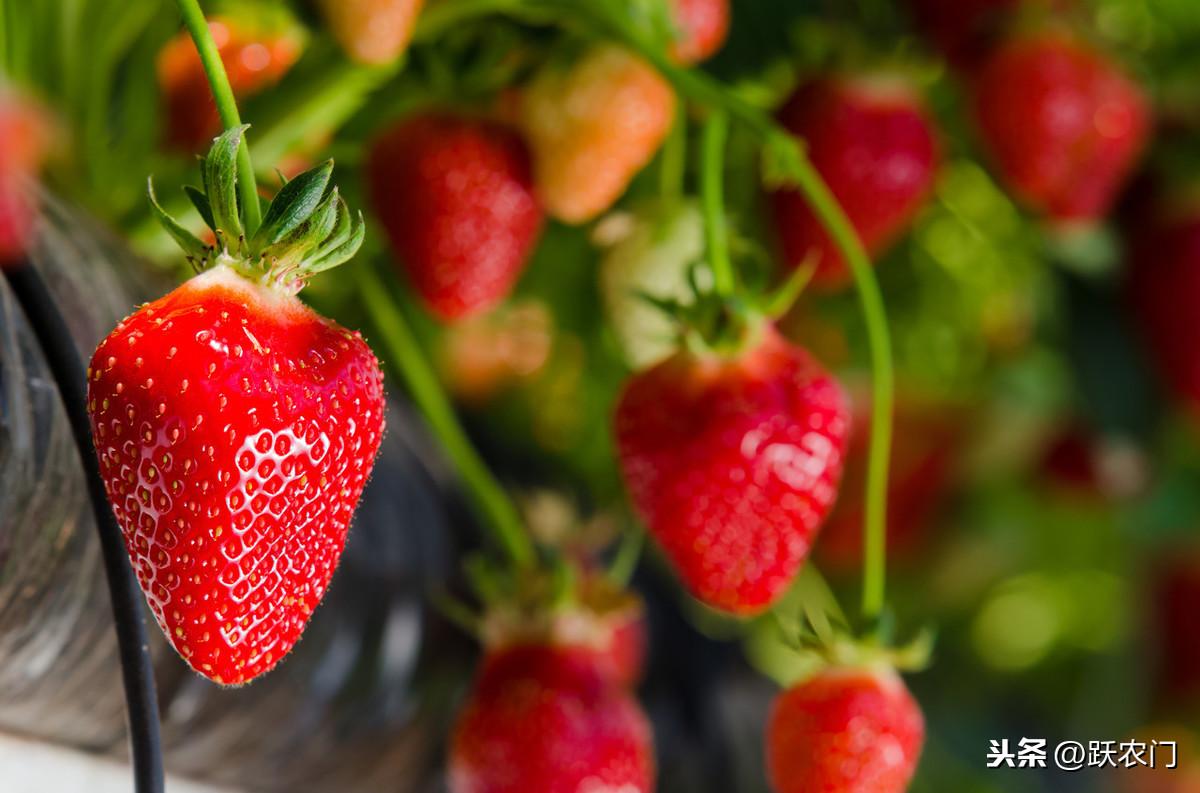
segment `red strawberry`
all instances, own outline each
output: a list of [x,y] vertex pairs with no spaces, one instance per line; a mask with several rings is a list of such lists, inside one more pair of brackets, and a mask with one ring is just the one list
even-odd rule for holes
[[[778,113],[782,123],[804,142],[810,159],[842,206],[870,254],[883,253],[906,229],[932,189],[938,161],[938,152],[933,125],[915,92],[906,83],[890,78],[866,77],[840,78],[827,77],[802,86]],[[815,285],[835,289],[848,283],[851,275],[836,247],[799,192],[790,189],[773,192],[772,201],[775,221],[788,267],[796,267],[812,254],[816,256]]]
[[676,101],[672,88],[652,67],[634,55],[614,45],[601,45],[584,54],[578,61],[565,68],[558,64],[549,64],[534,78],[520,105],[521,122],[533,153],[537,193],[551,216],[566,223],[585,223],[609,208],[622,195],[635,175],[653,158],[673,124]]
[[[209,21],[209,27],[235,95],[240,99],[248,97],[276,83],[291,67],[300,56],[303,44],[299,28],[286,18],[261,19],[251,13],[236,17],[215,18]],[[201,151],[221,129],[221,123],[199,55],[188,33],[182,31],[169,41],[159,54],[157,63],[158,79],[166,107],[166,142],[173,149],[190,153]]]
[[767,729],[766,747],[768,773],[774,793],[903,793],[914,775],[924,739],[924,721],[918,705],[894,670],[883,668],[831,668],[781,694],[774,704]]
[[1195,549],[1175,549],[1156,565],[1151,579],[1154,583],[1153,602],[1155,610],[1154,618],[1151,622],[1158,645],[1156,655],[1159,667],[1157,680],[1159,697],[1163,702],[1180,703],[1200,703],[1200,553]]
[[634,699],[597,670],[590,652],[566,647],[528,645],[513,647],[488,656],[454,730],[448,768],[450,793],[580,793],[606,791],[640,793],[652,790],[654,773],[650,726]]
[[1135,233],[1130,245],[1130,264],[1127,277],[1128,294],[1140,334],[1160,375],[1174,395],[1195,411],[1200,411],[1200,356],[1194,343],[1195,322],[1200,308],[1200,214],[1187,203],[1177,206],[1160,207],[1147,215],[1146,222]]
[[35,220],[35,204],[28,182],[36,178],[38,170],[49,146],[51,134],[50,125],[42,110],[23,97],[0,87],[0,265],[19,257],[24,251]]
[[526,265],[540,233],[544,216],[533,194],[528,155],[518,136],[494,123],[444,116],[424,116],[405,122],[384,134],[373,146],[367,173],[373,204],[386,229],[392,246],[414,285],[432,311],[444,320],[452,320],[491,309],[508,295]]
[[621,395],[616,412],[616,435],[622,472],[635,506],[691,593],[708,605],[737,615],[761,612],[784,593],[807,556],[816,533],[835,501],[849,429],[849,413],[845,396],[835,380],[804,350],[791,345],[764,323],[757,340],[733,356],[684,350],[632,378]]
[[357,249],[363,235],[335,190],[326,193],[331,163],[298,177],[283,188],[268,209],[259,232],[246,238],[231,177],[242,130],[222,134],[203,163],[208,194],[201,202],[213,217],[216,238],[237,243],[207,247],[152,205],[196,265],[209,268],[168,295],[138,309],[99,344],[89,367],[88,409],[101,472],[134,569],[153,612],[173,646],[194,669],[218,683],[239,685],[272,668],[292,648],[327,587],[341,552],[351,516],[374,463],[384,426],[384,395],[378,362],[360,337],[309,310],[294,295],[308,275],[340,263]]
[[1015,36],[999,47],[982,66],[974,89],[975,112],[982,137],[1002,178],[1024,204],[1056,221],[1089,221],[1104,216],[1144,148],[1150,127],[1150,109],[1142,91],[1108,57],[1080,39],[1056,28]]
[[678,29],[678,37],[671,49],[671,56],[680,63],[693,64],[705,60],[714,54],[722,47],[728,34],[730,22],[730,9],[729,0],[671,0],[670,5],[673,19]]
[[412,36],[417,20],[425,0],[319,0],[319,4],[333,35],[352,59],[365,64],[385,64],[396,60],[406,49]]

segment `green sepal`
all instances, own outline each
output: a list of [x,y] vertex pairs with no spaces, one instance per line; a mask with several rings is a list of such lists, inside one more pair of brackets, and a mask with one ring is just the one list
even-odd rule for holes
[[333,160],[329,160],[285,183],[271,202],[251,245],[252,251],[261,252],[283,240],[308,220],[321,202],[329,183],[333,167]]
[[202,176],[212,215],[215,224],[213,228],[222,244],[228,250],[231,243],[241,240],[243,233],[237,190],[237,153],[244,133],[249,124],[228,129],[215,139],[213,145],[202,163]]
[[157,201],[153,185],[152,178],[148,178],[148,198],[151,209],[156,218],[171,237],[180,245],[189,261],[198,268],[208,259],[210,248],[166,212]]
[[336,247],[320,254],[316,258],[305,265],[304,271],[309,274],[313,274],[333,268],[347,261],[355,255],[363,242],[365,237],[365,223],[361,212],[358,212],[358,218],[346,240]]
[[216,225],[212,214],[212,210],[207,197],[201,190],[193,186],[187,185],[182,188],[203,220],[210,229],[215,229]]

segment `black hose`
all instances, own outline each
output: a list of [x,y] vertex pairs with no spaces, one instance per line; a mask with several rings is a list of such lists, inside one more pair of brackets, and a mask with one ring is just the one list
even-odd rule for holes
[[58,388],[83,468],[98,533],[116,630],[126,701],[135,793],[163,793],[164,780],[158,704],[143,608],[144,599],[129,562],[119,526],[108,503],[92,441],[89,419],[86,412],[86,371],[66,324],[44,281],[26,258],[1,267],[31,327]]

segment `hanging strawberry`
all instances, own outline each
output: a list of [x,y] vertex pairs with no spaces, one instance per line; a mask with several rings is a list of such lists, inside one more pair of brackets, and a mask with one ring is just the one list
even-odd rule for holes
[[135,571],[152,610],[169,641],[192,668],[218,683],[243,684],[274,667],[291,650],[328,586],[344,544],[351,517],[372,468],[384,427],[384,395],[378,362],[361,337],[316,314],[296,298],[309,276],[348,261],[362,243],[363,230],[330,182],[330,161],[287,182],[270,204],[258,229],[248,234],[238,200],[235,158],[244,128],[235,128],[221,135],[201,163],[204,189],[187,192],[216,237],[212,246],[199,241],[151,201],[156,214],[200,273],[171,293],[136,310],[99,344],[89,367],[88,409],[102,477]]

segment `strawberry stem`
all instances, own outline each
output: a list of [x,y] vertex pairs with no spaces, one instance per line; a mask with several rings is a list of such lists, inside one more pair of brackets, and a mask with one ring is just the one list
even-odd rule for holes
[[470,500],[481,522],[490,529],[496,541],[518,567],[529,568],[535,560],[534,547],[524,529],[523,521],[509,497],[473,447],[402,313],[379,278],[368,266],[354,268],[362,303],[386,350],[385,363],[407,386],[411,396],[451,460],[467,489]]
[[659,172],[659,188],[664,204],[671,205],[677,204],[682,198],[686,173],[687,143],[687,120],[680,106],[676,110],[674,123],[660,155]]
[[701,188],[708,257],[714,279],[714,289],[717,295],[723,298],[731,298],[736,288],[736,278],[729,251],[728,232],[724,206],[723,187],[723,178],[725,147],[728,135],[728,117],[723,111],[713,111],[703,127],[702,150]]
[[[207,22],[196,0],[175,0],[183,17],[183,21],[194,42],[210,85],[220,118],[225,128],[230,129],[242,125],[235,98],[218,50],[209,30]],[[261,220],[261,214],[254,171],[247,142],[243,136],[237,154],[238,178],[242,211],[242,218],[247,238],[256,231]]]

